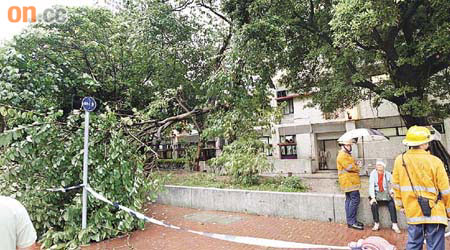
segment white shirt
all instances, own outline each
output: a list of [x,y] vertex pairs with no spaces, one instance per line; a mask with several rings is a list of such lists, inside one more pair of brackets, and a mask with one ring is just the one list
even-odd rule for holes
[[23,248],[28,247],[34,244],[37,238],[36,232],[33,226],[28,213],[23,205],[18,201],[12,198],[0,196],[0,249],[5,250],[16,250],[16,248]]

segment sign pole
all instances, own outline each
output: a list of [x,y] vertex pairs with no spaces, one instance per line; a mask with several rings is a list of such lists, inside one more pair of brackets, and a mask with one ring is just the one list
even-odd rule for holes
[[85,110],[85,118],[84,139],[84,145],[83,166],[83,184],[82,205],[82,229],[85,229],[87,224],[87,192],[86,187],[88,183],[88,148],[89,126],[89,112]]
[[82,106],[85,111],[85,119],[84,134],[84,138],[83,171],[83,183],[82,206],[82,229],[86,229],[87,225],[87,191],[86,187],[88,186],[88,146],[89,128],[89,124],[90,112],[96,109],[96,104],[95,100],[91,97],[85,97],[82,101]]

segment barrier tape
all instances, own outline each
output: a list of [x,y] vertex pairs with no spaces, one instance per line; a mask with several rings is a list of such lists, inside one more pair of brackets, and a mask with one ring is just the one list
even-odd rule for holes
[[54,188],[46,189],[47,191],[54,192],[67,192],[67,191],[80,188],[84,186],[84,184],[80,184],[80,185],[69,187],[58,188]]
[[91,187],[87,186],[86,190],[90,193],[96,198],[117,208],[123,210],[127,212],[131,215],[139,219],[155,224],[165,227],[177,230],[185,231],[191,233],[205,236],[211,238],[232,242],[266,247],[283,248],[310,249],[351,249],[348,247],[323,245],[309,244],[276,240],[261,238],[242,236],[238,236],[205,232],[202,232],[183,228],[162,222],[153,218],[148,217],[143,214],[123,206],[115,202],[110,201],[102,195],[94,191]]
[[[227,241],[238,243],[261,246],[265,247],[286,248],[309,249],[307,248],[322,249],[351,249],[348,247],[336,246],[320,245],[301,243],[267,239],[261,238],[242,236],[238,236],[205,232],[202,232],[183,228],[169,224],[163,222],[146,216],[143,214],[123,206],[115,202],[110,201],[102,195],[93,190],[90,186],[86,186],[86,190],[90,193],[96,198],[115,207],[115,208],[123,210],[127,212],[131,215],[137,218],[154,224],[173,229],[178,230],[189,232],[195,234],[202,235],[211,238]],[[67,191],[84,187],[84,184],[79,185],[70,187],[62,188],[58,188],[46,189],[47,191],[56,192],[67,192]],[[450,232],[445,233],[445,237],[450,237]]]

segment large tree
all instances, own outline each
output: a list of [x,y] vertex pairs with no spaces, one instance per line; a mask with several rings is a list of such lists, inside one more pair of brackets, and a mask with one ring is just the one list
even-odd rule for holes
[[80,232],[80,197],[77,192],[62,194],[45,192],[44,188],[79,184],[81,174],[82,114],[79,110],[81,97],[93,95],[100,105],[91,116],[91,143],[96,146],[90,150],[90,161],[95,167],[90,176],[90,185],[124,205],[139,209],[146,200],[148,191],[157,191],[159,182],[148,180],[143,170],[143,163],[155,162],[155,151],[153,146],[166,136],[172,136],[172,129],[198,131],[201,137],[198,149],[205,138],[223,137],[232,140],[251,131],[257,125],[268,125],[267,118],[271,118],[267,86],[258,78],[239,72],[240,64],[232,48],[232,25],[219,11],[217,6],[201,2],[186,1],[171,5],[158,0],[145,0],[135,6],[130,3],[118,12],[95,8],[69,8],[67,22],[62,24],[38,23],[16,37],[0,51],[0,164],[0,193],[14,194],[29,207],[45,247],[58,246],[65,249],[75,248],[81,243],[113,237],[142,225],[128,216],[114,215],[106,203],[90,202],[89,229]]
[[[265,76],[264,72],[285,72],[282,82],[296,91],[302,93],[312,93],[313,102],[326,112],[353,106],[363,100],[371,99],[374,106],[378,105],[384,100],[394,103],[407,126],[429,123],[433,119],[441,119],[450,116],[450,104],[448,100],[450,96],[450,2],[445,0],[388,0],[384,1],[368,0],[310,0],[306,1],[284,0],[225,0],[223,4],[223,8],[235,25],[239,36],[238,45],[242,53],[242,58],[254,74]],[[374,76],[383,76],[375,80]]]
[[[136,136],[146,145],[153,143],[154,139],[160,139],[163,132],[183,122],[185,128],[196,129],[201,135],[210,113],[238,108],[249,110],[253,107],[268,106],[266,87],[256,81],[248,81],[244,84],[233,84],[234,79],[231,70],[234,58],[230,52],[231,31],[229,21],[217,11],[217,6],[204,3],[195,4],[191,1],[170,5],[155,1],[141,1],[138,6],[128,5],[116,14],[100,9],[70,9],[68,22],[61,24],[39,24],[17,37],[4,52],[1,79],[6,91],[1,96],[0,105],[45,111],[46,107],[63,110],[67,115],[71,110],[80,108],[81,96],[91,95],[102,104],[107,104],[121,115],[132,119],[132,127]],[[246,112],[236,112],[242,116]],[[100,110],[104,109],[106,105],[101,105]],[[255,117],[251,112],[249,116]]]

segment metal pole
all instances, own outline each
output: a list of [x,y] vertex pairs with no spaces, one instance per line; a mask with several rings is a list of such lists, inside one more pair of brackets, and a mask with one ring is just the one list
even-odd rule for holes
[[363,155],[362,153],[363,157],[363,167],[365,164],[365,159],[364,144],[364,137],[362,137],[362,149],[363,153],[362,151]]
[[83,185],[82,208],[82,229],[85,229],[87,225],[87,192],[86,187],[88,183],[88,148],[89,126],[89,113],[87,110],[85,113],[85,119],[84,140],[84,145],[83,166]]
[[362,137],[362,143],[363,159],[363,164],[362,168],[366,171],[365,175],[368,175],[368,171],[366,167],[365,166],[365,154],[364,150],[365,152],[364,147],[364,137]]

